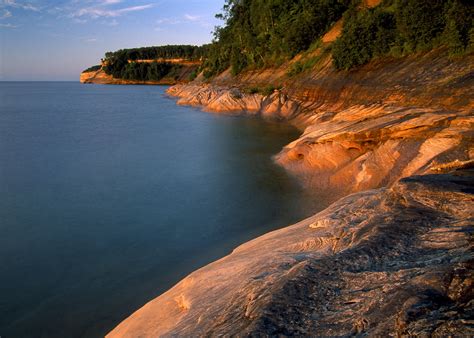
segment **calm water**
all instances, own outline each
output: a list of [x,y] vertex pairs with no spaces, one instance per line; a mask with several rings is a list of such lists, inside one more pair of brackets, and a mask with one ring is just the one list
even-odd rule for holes
[[193,108],[176,106],[174,100],[165,96],[165,88],[154,86],[103,86],[72,83],[0,83],[0,337],[94,337],[103,335],[138,308],[170,287],[190,272],[228,253],[240,243],[309,215],[315,206],[307,203],[309,192],[303,191],[284,170],[273,163],[271,157],[284,145],[298,136],[298,132],[288,126],[249,118],[222,116],[205,113]]

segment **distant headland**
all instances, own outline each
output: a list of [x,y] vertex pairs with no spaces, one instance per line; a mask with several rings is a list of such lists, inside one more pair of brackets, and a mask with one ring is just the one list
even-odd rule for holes
[[465,1],[396,0],[392,1],[316,1],[309,7],[302,1],[227,1],[221,15],[226,24],[215,31],[215,42],[205,46],[169,46],[124,50],[107,54],[101,65],[82,73],[81,82],[129,84],[175,84],[167,93],[178,98],[178,104],[194,105],[215,113],[239,113],[288,122],[300,128],[302,135],[275,155],[275,161],[334,204],[324,211],[294,225],[263,236],[239,247],[230,255],[191,274],[174,287],[133,314],[110,333],[110,337],[178,335],[315,335],[320,336],[377,335],[472,335],[472,329],[468,321],[472,308],[472,221],[472,186],[474,159],[474,96],[474,50],[473,5]]

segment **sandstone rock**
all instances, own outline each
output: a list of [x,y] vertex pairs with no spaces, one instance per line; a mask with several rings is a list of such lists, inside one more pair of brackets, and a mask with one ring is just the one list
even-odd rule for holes
[[228,256],[191,274],[170,290],[143,307],[113,330],[107,337],[126,337],[252,335],[343,336],[359,334],[382,336],[409,335],[474,335],[470,322],[473,314],[472,293],[473,261],[473,190],[473,171],[463,175],[436,175],[418,176],[403,180],[391,187],[354,194],[337,202],[324,211],[297,224],[265,235],[241,246]]
[[[286,67],[245,73],[236,78],[226,71],[209,83],[199,82],[171,87],[168,91],[181,104],[200,106],[205,110],[220,113],[241,113],[290,122],[302,130],[302,135],[275,156],[275,160],[328,200],[337,201],[319,214],[286,228],[272,232],[238,247],[229,255],[191,274],[171,289],[136,312],[110,333],[110,337],[253,335],[342,336],[472,335],[473,299],[472,288],[474,255],[472,250],[473,214],[473,174],[471,168],[474,155],[474,125],[472,92],[474,55],[452,61],[436,50],[429,53],[391,60],[375,61],[350,72],[336,72],[329,59],[323,60],[320,68],[286,83]],[[245,93],[244,87],[270,84],[283,83],[283,89],[266,96]],[[368,7],[376,6],[379,0],[363,2]],[[457,169],[451,174],[431,175]]]
[[299,101],[285,94],[277,93],[264,97],[258,94],[247,94],[240,92],[237,96],[232,94],[229,88],[210,85],[203,86],[190,84],[171,87],[168,94],[180,97],[177,103],[201,106],[206,110],[219,113],[238,112],[249,114],[258,114],[266,118],[288,121],[304,129],[304,133],[275,156],[275,160],[320,193],[322,198],[334,201],[346,194],[393,184],[400,178],[427,172],[432,165],[450,160],[470,160],[473,153],[473,143],[474,117],[471,110],[454,112],[429,108],[405,107],[397,107],[392,105],[374,104],[367,106],[358,105],[328,113],[328,105],[312,107],[306,102]]

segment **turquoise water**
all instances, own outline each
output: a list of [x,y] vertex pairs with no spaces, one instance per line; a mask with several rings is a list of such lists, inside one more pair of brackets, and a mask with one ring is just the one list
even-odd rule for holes
[[289,126],[253,118],[223,116],[201,112],[194,108],[177,106],[174,100],[165,95],[165,86],[104,86],[73,83],[0,83],[0,337],[95,337],[103,335],[138,308],[170,287],[190,272],[228,253],[237,245],[266,232],[289,224],[309,215],[316,206],[307,204],[309,195],[283,170],[270,160],[283,146],[298,136],[298,132]]

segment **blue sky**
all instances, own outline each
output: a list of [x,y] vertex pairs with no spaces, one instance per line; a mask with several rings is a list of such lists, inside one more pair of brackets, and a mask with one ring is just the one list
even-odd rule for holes
[[203,44],[211,41],[213,28],[221,22],[213,17],[223,8],[224,0],[52,0],[0,0],[0,80],[78,80],[80,72],[87,67],[98,63],[105,52],[124,48],[171,44]]

